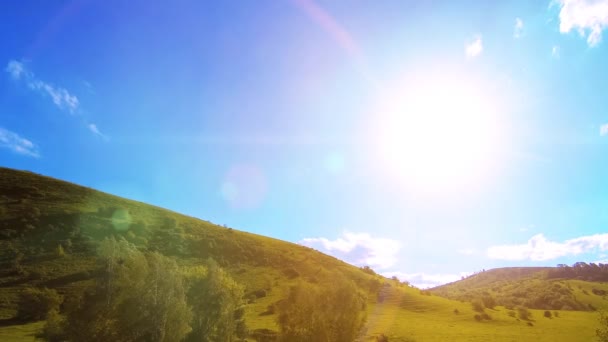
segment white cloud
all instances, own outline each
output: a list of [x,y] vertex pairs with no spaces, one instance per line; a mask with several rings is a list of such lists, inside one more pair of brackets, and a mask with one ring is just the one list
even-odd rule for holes
[[0,127],[0,147],[7,148],[17,153],[37,158],[39,154],[37,146],[29,140],[24,138],[13,132]]
[[523,36],[524,23],[522,19],[520,18],[516,18],[515,21],[513,37],[517,39]]
[[608,136],[608,123],[601,125],[600,128],[600,135],[603,136]]
[[556,0],[555,2],[561,9],[559,14],[560,24],[560,33],[567,33],[574,29],[583,37],[587,37],[587,44],[592,47],[597,45],[602,40],[602,32],[608,25],[608,0]]
[[93,132],[96,135],[104,139],[107,139],[107,136],[102,133],[99,129],[96,124],[90,123],[86,125],[92,133]]
[[551,53],[554,58],[559,58],[560,56],[560,47],[556,45],[555,44],[552,48],[552,52]]
[[27,75],[27,73],[24,67],[23,63],[17,61],[11,60],[8,64],[5,70],[7,72],[11,75],[12,79],[17,80],[19,80],[23,74]]
[[481,36],[476,36],[473,41],[470,42],[466,44],[465,48],[465,52],[466,56],[470,58],[474,58],[481,54],[483,50],[483,45]]
[[356,233],[345,231],[342,236],[334,240],[330,240],[322,237],[318,238],[306,238],[298,242],[303,245],[315,248],[325,253],[332,255],[349,263],[360,266],[369,266],[376,269],[385,269],[394,265],[397,260],[397,254],[401,247],[400,243],[396,240],[384,238],[376,238],[367,233]]
[[412,273],[408,273],[396,271],[394,272],[383,272],[382,275],[390,278],[395,276],[402,281],[407,281],[411,284],[419,288],[430,288],[445,284],[459,280],[471,274],[470,273],[462,272],[459,274],[446,274]]
[[33,72],[29,71],[21,61],[10,60],[5,70],[10,75],[13,80],[25,82],[30,89],[44,95],[48,95],[56,106],[61,109],[66,109],[72,114],[76,112],[79,106],[79,101],[77,97],[64,88],[55,86],[39,79],[35,76]]
[[538,234],[529,239],[526,244],[493,246],[487,249],[487,253],[488,257],[494,259],[517,261],[522,260],[543,261],[571,255],[578,255],[584,253],[591,252],[598,248],[602,251],[608,250],[608,233],[580,237],[560,242],[555,242],[547,240],[543,234]]

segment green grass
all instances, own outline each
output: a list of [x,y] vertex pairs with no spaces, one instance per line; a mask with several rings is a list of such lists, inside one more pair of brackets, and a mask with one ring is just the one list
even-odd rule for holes
[[[608,291],[607,284],[577,280],[545,280],[540,276],[545,269],[533,268],[518,268],[493,270],[432,291],[453,299],[421,294],[418,289],[396,284],[390,280],[365,273],[360,269],[306,247],[275,239],[232,229],[135,201],[128,200],[76,185],[27,172],[0,168],[0,323],[0,341],[31,341],[43,322],[7,326],[16,311],[16,295],[26,286],[47,286],[69,297],[93,282],[98,266],[95,261],[95,245],[106,236],[124,237],[143,250],[156,251],[175,258],[183,266],[198,265],[211,256],[237,281],[245,286],[249,301],[246,307],[246,322],[251,330],[264,328],[277,331],[276,314],[264,314],[269,307],[284,299],[290,286],[301,280],[321,284],[330,283],[336,274],[342,274],[369,294],[367,324],[362,339],[368,341],[382,333],[394,341],[592,341],[598,318],[594,312],[560,311],[559,318],[544,318],[542,310],[532,310],[532,326],[509,315],[509,310],[499,306],[494,310],[485,309],[493,320],[476,322],[470,302],[459,300],[485,291],[497,297],[516,290],[523,283],[533,289],[544,289],[548,284],[557,283],[570,289],[573,298],[584,307],[608,308],[606,299],[591,292],[594,288]],[[377,294],[368,291],[374,280],[393,285],[381,287],[379,302]],[[58,255],[57,248],[61,243],[66,255]],[[261,290],[264,295],[255,298],[254,293]]]
[[20,325],[0,326],[0,341],[7,342],[29,342],[38,341],[35,336],[42,327],[43,322],[36,322],[34,323],[24,324]]
[[[420,295],[418,290],[409,288],[392,288],[388,297],[384,303],[370,305],[368,316],[368,329],[367,336],[370,338],[382,333],[389,337],[389,341],[578,341],[594,341],[597,318],[595,312],[559,311],[559,318],[543,318],[543,310],[532,310],[532,326],[528,326],[528,322],[507,315],[510,310],[498,306],[493,310],[485,309],[492,319],[488,321],[477,322],[473,317],[475,313],[468,302],[458,302],[435,296]],[[453,309],[458,309],[459,313],[455,314]]]

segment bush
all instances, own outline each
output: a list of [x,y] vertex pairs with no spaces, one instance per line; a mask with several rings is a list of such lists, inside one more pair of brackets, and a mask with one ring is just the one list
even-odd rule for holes
[[471,302],[472,308],[474,311],[479,312],[484,312],[484,306],[482,301],[478,299],[476,299]]
[[48,342],[61,342],[65,341],[65,337],[63,333],[63,325],[65,322],[64,320],[55,309],[49,311],[47,317],[47,321],[43,327],[41,332],[38,337],[42,338]]
[[481,315],[477,314],[475,314],[474,317],[475,320],[478,321],[482,321],[482,319]]
[[552,315],[550,311],[544,311],[544,317],[548,318],[552,318]]
[[453,312],[455,314],[459,314],[460,313],[458,309],[454,309]]
[[292,279],[296,278],[300,276],[299,272],[293,268],[290,268],[283,271],[283,272],[288,279]]
[[376,337],[376,342],[388,342],[389,340],[387,336],[383,334],[380,334],[380,335]]
[[596,336],[599,342],[608,342],[608,314],[604,311],[600,311],[599,314],[598,319],[600,327],[596,330]]
[[482,297],[481,300],[483,304],[486,308],[492,309],[496,306],[496,302],[494,298],[493,297],[489,295],[486,295]]
[[531,314],[527,308],[523,307],[518,307],[517,309],[518,317],[523,320],[528,320],[531,318]]
[[27,288],[19,292],[17,317],[22,320],[39,320],[46,319],[51,310],[58,310],[64,298],[54,290],[45,288],[41,289],[37,288]]
[[63,247],[60,243],[57,247],[55,252],[56,256],[60,257],[64,257],[65,256],[65,252]]

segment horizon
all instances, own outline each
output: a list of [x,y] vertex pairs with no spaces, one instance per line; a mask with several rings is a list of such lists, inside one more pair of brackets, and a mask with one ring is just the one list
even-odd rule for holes
[[368,266],[388,277],[395,276],[422,288],[445,284],[482,270],[501,267],[569,265],[579,261],[608,263],[608,112],[606,108],[608,42],[603,37],[608,26],[608,1],[554,0],[491,5],[483,2],[418,4],[395,1],[348,4],[308,0],[259,3],[250,0],[237,5],[193,2],[174,4],[136,2],[107,4],[78,1],[8,4],[0,16],[0,66],[0,166],[27,170],[245,231],[305,245],[355,265]]

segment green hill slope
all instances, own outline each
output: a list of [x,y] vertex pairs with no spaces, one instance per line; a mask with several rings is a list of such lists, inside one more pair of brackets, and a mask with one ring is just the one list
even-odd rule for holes
[[[0,168],[0,341],[32,341],[36,332],[42,326],[41,322],[24,324],[13,320],[17,307],[17,298],[22,289],[30,286],[52,288],[67,296],[74,295],[93,283],[99,269],[95,259],[97,245],[103,239],[111,236],[123,238],[145,251],[156,251],[176,259],[181,267],[199,265],[209,258],[215,259],[236,281],[245,286],[246,300],[246,321],[251,331],[262,328],[278,332],[277,315],[273,309],[286,298],[290,287],[300,281],[330,287],[337,275],[343,275],[367,295],[367,322],[361,334],[360,341],[372,341],[383,333],[391,341],[588,341],[593,339],[597,316],[592,312],[559,311],[558,317],[544,318],[543,311],[532,310],[532,320],[520,320],[512,310],[501,307],[486,309],[489,319],[478,321],[470,303],[453,294],[467,287],[485,289],[504,283],[488,278],[466,279],[462,286],[454,284],[433,291],[454,299],[440,297],[375,275],[309,248],[279,240],[224,227],[139,202],[125,199],[94,190],[29,172]],[[601,284],[578,280],[555,280],[550,281],[571,287],[577,303],[603,307],[604,298],[596,294]],[[530,269],[522,269],[518,279],[528,281],[538,280]]]
[[29,172],[0,168],[0,319],[8,320],[15,314],[17,293],[25,286],[48,287],[67,295],[79,291],[92,281],[96,273],[95,255],[96,245],[105,237],[122,237],[144,250],[155,251],[176,258],[181,265],[198,265],[208,258],[213,258],[244,286],[250,303],[247,309],[250,329],[269,328],[276,331],[275,315],[259,315],[268,310],[268,306],[283,298],[290,285],[300,280],[308,282],[325,282],[338,273],[342,274],[366,291],[380,283],[378,276],[367,274],[358,268],[304,246],[224,227],[139,202],[122,198]]
[[471,301],[477,299],[492,301],[497,305],[509,307],[521,306],[529,308],[547,310],[567,310],[594,311],[600,309],[608,309],[608,283],[594,279],[604,279],[599,267],[594,271],[590,271],[583,276],[574,272],[562,271],[565,267],[513,267],[489,270],[479,273],[465,279],[431,289],[431,293],[451,299]]

